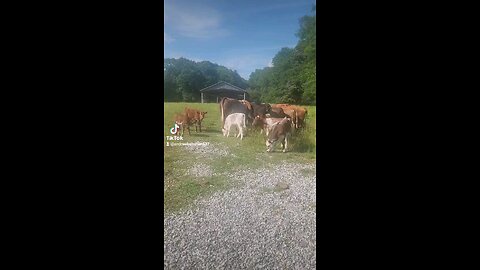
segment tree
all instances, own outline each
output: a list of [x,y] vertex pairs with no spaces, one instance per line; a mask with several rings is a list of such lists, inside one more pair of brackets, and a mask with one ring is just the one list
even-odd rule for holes
[[[292,103],[315,104],[316,96],[316,14],[312,16],[303,16],[299,21],[299,29],[296,35],[300,39],[294,48],[282,48],[275,56],[272,60],[273,67],[255,70],[250,76],[249,83],[251,96],[259,99],[259,101],[273,103],[283,102]],[[312,10],[315,14],[315,5]]]
[[166,101],[175,101],[198,102],[200,101],[200,89],[207,87],[220,81],[224,81],[245,89],[248,87],[248,82],[242,78],[238,73],[227,68],[210,62],[209,61],[195,62],[185,58],[176,59],[168,58],[164,60],[164,97]]

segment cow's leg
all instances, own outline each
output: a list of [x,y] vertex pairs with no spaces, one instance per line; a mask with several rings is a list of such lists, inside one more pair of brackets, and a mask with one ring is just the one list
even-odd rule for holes
[[199,122],[199,130],[201,133],[201,122]]
[[243,133],[244,131],[242,127],[240,127],[239,130],[239,132],[241,140],[243,140]]
[[288,146],[288,135],[289,134],[285,135],[284,143],[283,152],[285,153]]

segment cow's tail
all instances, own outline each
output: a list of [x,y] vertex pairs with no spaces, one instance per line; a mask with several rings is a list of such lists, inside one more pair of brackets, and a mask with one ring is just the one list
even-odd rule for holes
[[298,126],[298,119],[297,110],[294,110],[295,120],[295,127],[297,130]]
[[247,115],[243,114],[243,127],[241,128],[246,128],[246,116]]

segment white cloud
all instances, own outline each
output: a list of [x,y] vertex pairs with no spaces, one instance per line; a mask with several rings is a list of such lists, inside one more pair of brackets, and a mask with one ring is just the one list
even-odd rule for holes
[[171,37],[171,36],[164,32],[164,43],[174,42],[172,41],[176,40]]
[[171,29],[176,33],[174,34],[192,38],[208,38],[228,35],[228,31],[222,27],[222,18],[221,13],[214,9],[203,6],[195,6],[191,4],[183,6],[177,3],[165,3],[164,15],[166,28],[167,27]]

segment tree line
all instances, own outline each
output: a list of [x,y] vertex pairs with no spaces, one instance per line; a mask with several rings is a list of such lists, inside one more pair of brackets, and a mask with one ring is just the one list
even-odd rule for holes
[[305,16],[300,19],[300,28],[296,35],[300,39],[294,48],[282,48],[275,56],[272,60],[273,67],[267,67],[255,70],[250,76],[249,81],[249,87],[248,91],[252,99],[262,102],[273,103],[286,103],[311,105],[316,104],[316,21],[315,6],[312,8],[313,16]]
[[252,100],[257,102],[276,103],[286,103],[312,105],[316,104],[316,17],[314,5],[312,9],[313,15],[304,16],[299,20],[300,28],[296,34],[299,39],[295,48],[282,48],[272,59],[273,66],[255,70],[247,81],[241,77],[238,73],[223,66],[212,63],[208,61],[196,62],[183,58],[176,59],[170,58],[164,59],[164,97],[167,102],[200,102],[200,90],[222,80],[247,90]]
[[227,68],[207,61],[197,62],[182,58],[177,59],[169,58],[164,60],[164,99],[168,102],[200,102],[200,90],[216,83],[220,81],[224,81],[244,89],[248,89],[248,84],[246,80],[241,77],[238,73]]

